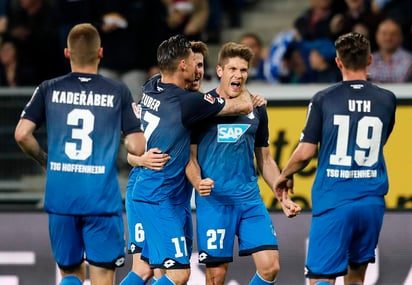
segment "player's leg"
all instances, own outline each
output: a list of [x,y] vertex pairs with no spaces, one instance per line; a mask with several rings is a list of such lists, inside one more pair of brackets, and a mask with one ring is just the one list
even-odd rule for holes
[[344,280],[344,284],[347,285],[359,285],[363,284],[367,268],[368,264],[362,264],[358,266],[349,266],[348,273],[345,275]]
[[105,268],[97,266],[91,265],[89,265],[89,274],[90,280],[92,285],[112,285],[114,280],[115,269],[113,268]]
[[[186,240],[185,225],[187,217],[185,212],[186,208],[186,204],[174,205],[168,203],[152,204],[148,203],[138,202],[136,209],[138,214],[142,219],[146,236],[145,248],[147,246],[148,255],[146,259],[150,261],[150,267],[155,268],[163,269],[167,272],[161,278],[157,280],[155,284],[167,284],[171,281],[175,284],[186,284],[190,276],[190,258]],[[144,248],[142,254],[146,257]],[[155,219],[152,217],[158,217]]]
[[60,285],[82,285],[83,283],[80,278],[74,275],[66,275],[68,276],[64,276],[59,284]]
[[205,272],[206,278],[206,284],[209,285],[223,285],[225,281],[226,276],[229,265],[229,263],[223,263],[219,264],[208,264],[207,263]]
[[279,254],[278,250],[263,250],[252,254],[253,259],[257,270],[255,274],[249,284],[255,285],[266,284],[276,284],[276,277],[280,269],[279,260]]
[[278,243],[273,224],[266,207],[262,202],[252,202],[237,206],[238,210],[241,214],[241,218],[239,224],[239,256],[245,256],[252,255],[255,265],[257,271],[251,280],[249,284],[257,285],[260,284],[275,284],[276,277],[280,269],[279,260]]
[[125,257],[124,246],[125,248],[124,233],[124,227],[122,214],[120,211],[119,214],[107,216],[86,216],[82,217],[82,233],[85,247],[86,259],[90,266],[90,281],[92,285],[111,285],[114,283],[115,269],[124,265]]
[[139,285],[144,284],[150,279],[153,274],[153,272],[149,265],[146,261],[141,259],[143,249],[145,245],[145,241],[146,237],[142,222],[140,217],[135,209],[136,203],[132,199],[131,194],[133,190],[134,183],[137,172],[132,171],[130,174],[127,186],[125,201],[125,205],[127,221],[128,235],[128,254],[132,254],[132,269],[121,281],[120,285]]
[[83,257],[84,256],[83,239],[82,234],[79,228],[78,224],[80,221],[78,217],[70,215],[69,216],[63,215],[49,214],[49,232],[52,252],[59,269],[62,276],[61,285],[75,285],[82,284],[86,277],[86,268]]
[[196,219],[197,243],[199,252],[198,259],[199,263],[206,264],[206,285],[217,284],[224,284],[229,263],[233,261],[233,252],[238,222],[238,218],[234,206],[221,205],[204,198],[196,196]]
[[[348,272],[345,276],[345,285],[359,285],[364,283],[367,266],[375,261],[375,252],[378,242],[384,216],[385,206],[383,204],[368,204],[363,200],[359,200],[351,204],[353,208],[353,215],[357,217],[355,225],[355,230],[349,250],[349,265]],[[364,225],[368,225],[366,229]]]

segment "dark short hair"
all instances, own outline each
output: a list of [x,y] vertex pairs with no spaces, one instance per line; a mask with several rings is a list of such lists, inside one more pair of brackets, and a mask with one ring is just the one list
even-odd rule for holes
[[370,53],[371,53],[370,42],[364,35],[357,33],[352,32],[340,36],[335,42],[335,46],[337,54],[345,68],[353,70],[360,70],[364,69],[368,66]]
[[175,35],[164,41],[160,44],[157,50],[157,59],[159,67],[161,72],[167,73],[174,72],[176,69],[180,60],[187,58],[190,54],[192,50],[191,49],[191,44],[184,36],[179,34],[180,35]]
[[191,44],[192,51],[195,53],[201,53],[205,58],[208,53],[208,48],[206,44],[204,42],[200,41],[192,41]]

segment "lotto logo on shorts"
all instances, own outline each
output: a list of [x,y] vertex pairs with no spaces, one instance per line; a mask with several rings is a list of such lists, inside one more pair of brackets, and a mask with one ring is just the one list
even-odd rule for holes
[[124,265],[125,263],[125,258],[123,257],[119,257],[121,258],[118,258],[115,262],[116,267],[120,267]]
[[163,264],[163,266],[166,268],[170,268],[172,267],[177,263],[173,260],[170,259],[166,260]]
[[250,126],[250,124],[218,124],[217,129],[218,134],[217,135],[217,142],[220,143],[234,143],[238,141],[241,136],[245,133]]

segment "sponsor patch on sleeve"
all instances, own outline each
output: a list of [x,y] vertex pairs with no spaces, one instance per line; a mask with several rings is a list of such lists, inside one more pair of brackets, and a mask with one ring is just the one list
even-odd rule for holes
[[206,94],[204,94],[204,100],[208,101],[209,103],[214,104],[214,103],[216,99],[215,97],[208,93]]

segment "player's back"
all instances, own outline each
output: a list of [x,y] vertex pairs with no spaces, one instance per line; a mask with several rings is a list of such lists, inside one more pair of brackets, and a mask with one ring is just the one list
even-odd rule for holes
[[[308,118],[309,129],[314,129],[318,132],[308,133],[305,128],[304,132],[305,140],[318,138],[320,143],[320,150],[318,158],[318,168],[313,189],[313,197],[314,209],[317,210],[317,201],[322,201],[320,208],[332,208],[338,204],[365,197],[375,197],[382,198],[388,191],[388,181],[383,153],[383,148],[393,128],[395,116],[396,98],[392,92],[380,88],[366,81],[344,81],[320,92],[314,96]],[[318,123],[318,128],[313,126]]]
[[39,87],[31,101],[43,100],[44,109],[39,111],[38,115],[27,114],[38,124],[46,117],[47,121],[48,151],[48,169],[46,185],[45,209],[51,212],[69,214],[88,214],[119,213],[122,208],[116,165],[116,160],[122,128],[126,127],[122,121],[122,107],[126,104],[132,104],[132,99],[127,87],[112,80],[96,75],[77,73],[70,73],[65,76],[43,82]]
[[179,97],[186,94],[188,92],[172,84],[164,84],[160,82],[160,76],[144,84],[142,99],[140,101],[142,125],[147,143],[146,149],[159,148],[163,153],[168,153],[171,158],[161,171],[155,171],[145,168],[138,168],[139,174],[137,180],[138,188],[133,195],[134,199],[145,201],[160,201],[169,199],[179,203],[182,192],[185,190],[186,180],[184,173],[185,166],[189,157],[189,144],[190,130],[183,124],[181,107]]

